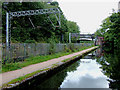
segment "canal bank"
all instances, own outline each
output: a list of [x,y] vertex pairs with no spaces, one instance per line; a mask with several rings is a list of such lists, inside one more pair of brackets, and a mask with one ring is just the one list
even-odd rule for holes
[[[3,82],[4,86],[3,84],[3,89],[8,88],[18,88],[20,89],[22,87],[26,87],[26,88],[30,86],[31,84],[35,83],[35,79],[39,79],[39,82],[41,82],[45,80],[47,76],[48,77],[49,77],[60,70],[61,69],[70,64],[71,63],[72,63],[79,58],[80,58],[86,54],[99,47],[97,46],[95,47],[93,47],[79,52],[64,56],[63,56],[59,58],[54,59],[41,63],[33,65],[27,66],[29,67],[22,68],[22,69],[9,72],[3,73]],[[17,81],[13,80],[16,82],[12,83],[10,83],[8,82],[12,80],[16,77],[15,76],[19,77],[23,76],[25,78],[25,75],[28,73],[28,75],[31,71],[32,73],[31,75],[33,76],[26,77],[26,79],[25,79],[21,81]],[[7,83],[6,86],[4,83]]]

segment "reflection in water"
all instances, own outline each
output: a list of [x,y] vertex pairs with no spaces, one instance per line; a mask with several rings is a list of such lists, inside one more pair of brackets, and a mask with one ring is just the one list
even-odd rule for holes
[[[108,87],[107,77],[104,75],[103,74],[100,69],[99,70],[100,65],[96,64],[96,61],[90,60],[89,61],[92,61],[89,63],[80,63],[80,65],[78,66],[76,71],[67,72],[67,76],[66,77],[62,83],[60,87],[63,88],[108,88],[109,86]],[[81,62],[86,61],[84,62],[88,61],[87,59],[81,59]]]
[[108,81],[110,82],[109,87],[113,89],[118,89],[119,90],[120,88],[120,54],[119,56],[120,51],[119,50],[115,50],[112,52],[108,51],[110,50],[105,48],[105,52],[106,52],[108,53],[104,53],[104,57],[100,58],[102,57],[97,58],[97,62],[102,65],[101,67],[102,71],[105,75],[109,77]]
[[56,74],[50,78],[45,81],[41,84],[32,88],[34,90],[38,89],[41,90],[39,89],[43,90],[40,88],[53,88],[57,90],[58,88],[62,83],[64,79],[67,75],[67,72],[75,71],[78,66],[79,66],[79,62],[77,61],[78,62],[74,63],[65,69]]
[[[68,67],[66,67],[66,68],[48,79],[35,87],[31,88],[34,89],[38,89],[40,90],[42,88],[53,88],[57,90],[59,87],[62,88],[110,88],[120,88],[120,70],[120,60],[118,60],[118,55],[120,59],[120,57],[119,55],[107,54],[104,52],[104,54],[102,48],[96,50],[96,51],[89,54],[82,59],[74,63]],[[96,55],[96,59],[95,57]]]

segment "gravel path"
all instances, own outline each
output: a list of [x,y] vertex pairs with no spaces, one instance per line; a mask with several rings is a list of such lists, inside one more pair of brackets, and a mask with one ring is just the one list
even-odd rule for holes
[[66,59],[71,58],[74,56],[79,55],[85,53],[85,52],[93,49],[93,48],[97,48],[95,47],[93,47],[88,49],[75,53],[71,54],[57,58],[53,59],[40,63],[31,65],[21,68],[23,69],[14,70],[16,71],[11,71],[0,74],[0,77],[1,77],[3,78],[0,78],[0,81],[1,82],[3,83],[1,83],[0,84],[1,87],[1,85],[6,83],[21,76],[23,76],[27,74],[31,73],[38,70],[51,66],[51,65],[62,61]]

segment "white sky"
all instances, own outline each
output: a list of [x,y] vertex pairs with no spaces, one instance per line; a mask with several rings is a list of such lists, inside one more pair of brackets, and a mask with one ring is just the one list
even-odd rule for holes
[[117,12],[118,6],[118,4],[119,0],[56,0],[59,2],[59,6],[60,6],[65,16],[68,20],[76,22],[79,25],[81,33],[93,33],[99,28],[102,23],[101,22],[110,15],[111,12],[112,14],[112,9],[115,9]]

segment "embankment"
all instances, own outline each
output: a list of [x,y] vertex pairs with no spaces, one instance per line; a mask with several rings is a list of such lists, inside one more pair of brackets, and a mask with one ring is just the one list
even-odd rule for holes
[[98,46],[96,46],[91,48],[75,53],[73,54],[75,55],[71,54],[69,55],[74,55],[71,57],[68,56],[66,59],[62,60],[59,62],[53,64],[48,67],[41,69],[43,70],[35,71],[37,72],[32,75],[31,73],[31,76],[27,77],[23,80],[21,80],[19,79],[23,77],[21,77],[17,80],[20,80],[17,82],[16,80],[15,82],[10,84],[11,83],[4,84],[2,89],[27,89],[31,87],[35,86],[41,83],[45,80],[58,72],[68,66],[81,58],[90,52],[98,48]]

